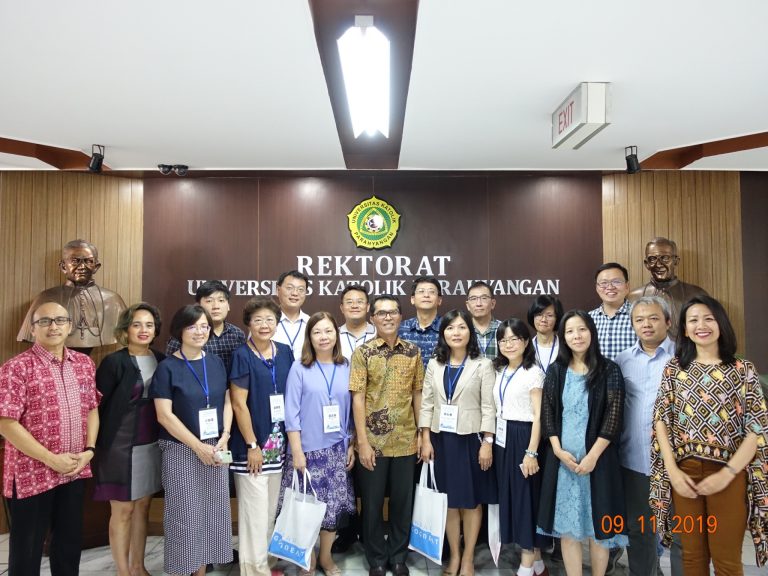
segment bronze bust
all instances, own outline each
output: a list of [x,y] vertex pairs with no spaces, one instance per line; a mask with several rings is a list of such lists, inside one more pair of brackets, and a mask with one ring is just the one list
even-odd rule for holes
[[646,284],[631,291],[627,298],[631,301],[643,296],[658,296],[664,299],[669,304],[671,312],[671,326],[669,330],[669,335],[672,340],[676,339],[678,331],[679,312],[683,304],[693,297],[709,294],[701,287],[683,282],[676,277],[676,269],[679,259],[676,242],[663,237],[655,237],[646,244],[644,263],[645,267],[651,274],[651,280]]
[[66,346],[88,353],[93,348],[117,343],[113,332],[119,316],[126,306],[120,295],[108,289],[98,286],[92,278],[101,266],[98,257],[98,250],[94,245],[84,240],[78,239],[67,243],[62,250],[62,257],[59,263],[60,269],[67,279],[63,285],[47,289],[39,294],[32,303],[17,336],[18,341],[35,341],[30,329],[31,315],[36,308],[46,302],[56,302],[62,305],[70,314],[72,330],[66,341]]

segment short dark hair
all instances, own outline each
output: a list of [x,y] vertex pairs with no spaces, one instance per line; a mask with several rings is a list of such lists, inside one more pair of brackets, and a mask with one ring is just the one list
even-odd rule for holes
[[330,320],[334,328],[336,335],[336,341],[332,350],[333,364],[343,364],[347,362],[341,351],[341,342],[338,325],[334,317],[329,312],[321,311],[312,315],[307,322],[307,323],[300,361],[303,366],[309,367],[317,361],[317,357],[316,352],[311,342],[311,332],[317,323],[325,319]]
[[193,325],[199,320],[201,316],[205,316],[210,327],[213,325],[212,319],[209,313],[199,304],[193,305],[186,305],[177,310],[171,321],[170,330],[171,336],[175,338],[181,343],[183,332],[186,328]]
[[611,269],[619,269],[622,273],[626,282],[630,281],[629,280],[628,272],[626,268],[620,264],[615,262],[609,262],[604,264],[598,268],[595,274],[595,281],[598,275],[603,271]]
[[344,297],[348,292],[352,291],[356,291],[361,292],[365,294],[365,299],[368,304],[369,300],[369,294],[367,289],[363,286],[359,284],[347,284],[343,290],[340,297],[341,301],[343,302]]
[[472,319],[467,310],[463,309],[453,309],[444,314],[441,319],[439,327],[439,334],[438,341],[433,353],[437,361],[441,364],[445,364],[449,363],[451,350],[445,338],[444,334],[449,324],[457,318],[462,318],[467,325],[469,333],[469,339],[467,347],[467,353],[470,358],[474,359],[480,356],[480,351],[475,330],[474,331]]
[[491,286],[487,282],[480,280],[475,280],[469,287],[467,291],[467,295],[473,289],[483,287],[487,288],[489,293],[493,297],[494,295]]
[[573,353],[567,344],[565,337],[565,328],[568,321],[573,318],[577,317],[583,320],[589,330],[591,336],[591,340],[584,359],[585,363],[588,367],[587,380],[587,387],[590,391],[596,383],[597,377],[603,369],[606,361],[600,351],[597,330],[593,319],[585,310],[569,310],[564,314],[558,330],[559,348],[557,362],[567,368],[573,357]]
[[416,291],[418,285],[422,283],[429,283],[434,285],[437,290],[438,296],[442,297],[442,289],[440,284],[438,280],[433,276],[419,276],[413,280],[412,287],[411,295],[415,295]]
[[557,297],[548,295],[538,295],[533,301],[528,311],[527,316],[528,324],[535,330],[534,320],[535,316],[541,314],[544,310],[550,306],[554,307],[556,319],[554,330],[557,331],[564,313],[562,304]]
[[272,298],[264,296],[257,296],[248,300],[243,310],[243,322],[246,327],[249,327],[250,321],[252,316],[257,310],[266,309],[273,313],[275,316],[278,323],[280,321],[282,314],[280,307],[274,301]]
[[371,314],[376,311],[376,304],[380,301],[392,301],[396,303],[398,312],[399,314],[403,314],[402,313],[401,305],[399,299],[395,296],[391,294],[381,294],[374,297],[371,302]]
[[309,280],[307,276],[301,272],[297,270],[292,270],[281,273],[277,281],[277,286],[281,286],[287,277],[293,277],[304,281],[306,286],[309,287]]
[[735,363],[736,359],[737,341],[734,329],[724,308],[718,300],[709,296],[700,295],[692,298],[682,307],[679,318],[678,331],[675,354],[682,368],[687,369],[692,361],[697,358],[697,347],[686,333],[686,314],[691,307],[698,304],[706,306],[712,313],[718,325],[720,334],[718,340],[718,351],[722,364],[726,365]]
[[117,341],[123,346],[127,346],[127,331],[133,321],[133,318],[137,311],[143,310],[149,312],[153,317],[155,328],[155,334],[150,344],[151,344],[160,332],[162,325],[160,313],[158,308],[146,302],[140,302],[133,305],[122,311],[115,326],[113,333]]
[[507,328],[517,337],[527,341],[523,354],[522,361],[522,365],[525,370],[529,369],[534,365],[535,359],[535,352],[532,341],[531,334],[527,326],[522,320],[515,318],[511,318],[500,323],[496,331],[495,337],[497,344],[497,354],[492,363],[497,370],[509,364],[509,360],[501,353],[500,348],[499,341],[504,338]]
[[202,283],[197,289],[195,295],[195,300],[199,303],[202,299],[210,296],[216,292],[222,292],[229,302],[231,295],[230,291],[224,283],[218,280],[209,280]]

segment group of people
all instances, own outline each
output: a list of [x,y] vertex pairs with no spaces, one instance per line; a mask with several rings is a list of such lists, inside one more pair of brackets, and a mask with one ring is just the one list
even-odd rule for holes
[[415,317],[403,321],[400,300],[388,294],[371,297],[362,286],[348,285],[341,295],[342,327],[330,312],[303,313],[308,278],[294,269],[278,278],[278,303],[267,297],[251,298],[243,310],[244,331],[227,321],[230,291],[219,281],[207,281],[197,289],[195,304],[182,307],[172,317],[165,355],[151,346],[162,326],[159,311],[147,302],[132,305],[121,313],[114,335],[124,347],[99,364],[63,345],[73,323],[67,310],[53,301],[38,306],[29,318],[36,344],[0,367],[0,432],[5,438],[4,487],[12,522],[9,562],[10,574],[38,574],[46,528],[50,520],[52,574],[77,574],[84,479],[94,475],[95,498],[111,502],[110,545],[119,576],[147,576],[143,561],[151,496],[164,489],[165,572],[203,576],[207,565],[233,562],[230,505],[230,471],[238,504],[238,558],[241,574],[268,576],[276,563],[267,550],[285,489],[291,486],[292,472],[308,470],[319,500],[327,504],[317,555],[302,576],[342,574],[332,555],[338,530],[359,530],[371,576],[405,576],[417,463],[433,461],[438,489],[448,495],[444,576],[473,576],[475,550],[486,505],[498,505],[500,542],[521,547],[520,576],[549,574],[541,553],[558,540],[567,575],[582,574],[582,544],[588,541],[593,575],[607,574],[621,549],[627,547],[630,575],[657,575],[659,541],[682,543],[682,564],[672,563],[675,576],[708,574],[711,560],[718,574],[741,575],[741,544],[746,527],[752,532],[758,565],[768,560],[768,452],[765,402],[755,365],[736,356],[736,337],[723,306],[700,288],[680,282],[673,273],[678,260],[675,243],[659,237],[647,244],[645,260],[652,282],[630,294],[627,270],[618,263],[603,264],[594,275],[600,305],[592,311],[564,310],[557,297],[541,295],[532,302],[526,319],[498,320],[492,315],[496,302],[489,284],[478,280],[468,291],[466,307],[438,315],[442,288],[434,277],[419,277],[411,285]]

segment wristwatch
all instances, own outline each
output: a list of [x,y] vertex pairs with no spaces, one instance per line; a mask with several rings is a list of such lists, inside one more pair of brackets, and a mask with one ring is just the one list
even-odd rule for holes
[[494,438],[491,436],[486,436],[484,437],[483,438],[483,442],[484,442],[488,444],[493,444],[494,442]]
[[246,443],[248,449],[256,449],[258,448],[258,444],[255,442],[251,442],[253,443]]

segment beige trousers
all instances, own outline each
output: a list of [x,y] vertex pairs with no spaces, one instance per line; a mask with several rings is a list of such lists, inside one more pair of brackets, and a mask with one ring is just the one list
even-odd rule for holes
[[238,503],[238,521],[239,563],[241,576],[270,576],[274,559],[270,559],[267,552],[274,528],[282,475],[280,472],[275,474],[250,475],[234,474]]

